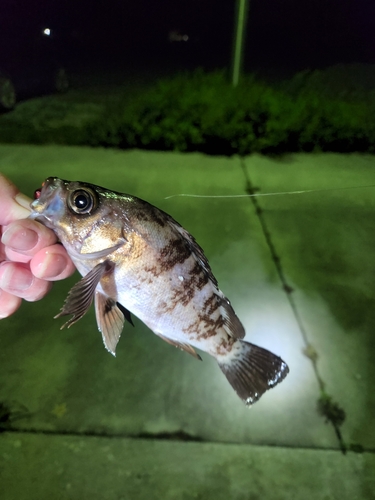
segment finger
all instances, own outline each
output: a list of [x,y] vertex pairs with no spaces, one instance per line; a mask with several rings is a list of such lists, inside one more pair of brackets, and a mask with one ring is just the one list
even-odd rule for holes
[[21,193],[15,185],[0,173],[0,225],[6,225],[15,220],[28,217],[30,213],[30,209],[29,205],[32,200]]
[[43,248],[56,243],[57,239],[53,231],[39,223],[30,219],[24,219],[12,223],[7,226],[3,232],[1,240],[2,244],[6,247],[5,251],[8,259],[21,262],[26,262]]
[[49,282],[36,278],[25,264],[10,262],[3,262],[0,266],[0,289],[8,293],[32,302],[40,299],[46,295],[51,288],[52,284]]
[[33,274],[38,278],[49,281],[62,280],[73,274],[75,267],[63,246],[56,244],[41,250],[34,256],[30,262],[30,268]]
[[6,318],[14,313],[20,306],[22,302],[22,299],[6,292],[6,291],[0,289],[0,319]]
[[5,250],[4,245],[1,244],[1,229],[2,229],[0,225],[0,262],[4,261],[5,259]]
[[1,262],[4,260],[8,260],[21,263],[27,263],[30,261],[31,257],[26,255],[21,254],[12,250],[7,247],[4,247],[4,252],[5,258],[1,258],[0,261]]

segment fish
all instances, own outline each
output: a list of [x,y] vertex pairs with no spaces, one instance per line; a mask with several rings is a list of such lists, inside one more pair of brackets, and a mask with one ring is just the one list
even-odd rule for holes
[[131,195],[113,191],[85,182],[63,180],[57,177],[48,177],[35,192],[30,217],[54,231],[83,278],[71,288],[60,312],[54,317],[71,316],[63,326],[70,327],[84,316],[94,301],[97,325],[107,350],[114,355],[126,320],[133,325],[131,314],[135,315],[155,334],[168,343],[187,352],[198,360],[202,359],[195,349],[204,351],[216,359],[221,370],[237,394],[247,406],[251,406],[269,389],[280,383],[290,371],[287,364],[278,356],[263,348],[244,340],[245,330],[230,302],[220,289],[203,250],[191,234],[169,215],[146,201]]

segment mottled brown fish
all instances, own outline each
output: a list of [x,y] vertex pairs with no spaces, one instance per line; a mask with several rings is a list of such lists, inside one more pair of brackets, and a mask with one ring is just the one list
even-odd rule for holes
[[169,215],[146,202],[133,196],[110,191],[98,186],[82,182],[71,182],[50,176],[35,193],[31,217],[54,231],[83,277],[71,290],[60,313],[56,316],[73,315],[65,325],[70,326],[84,316],[94,299],[98,327],[102,334],[105,347],[114,355],[125,319],[131,322],[130,311],[142,320],[154,333],[167,342],[186,351],[199,359],[194,347],[201,349],[214,357],[230,383],[241,399],[248,405],[257,401],[263,393],[283,380],[289,370],[285,362],[279,357],[264,349],[243,340],[245,332],[229,301],[220,290],[203,251],[192,236]]

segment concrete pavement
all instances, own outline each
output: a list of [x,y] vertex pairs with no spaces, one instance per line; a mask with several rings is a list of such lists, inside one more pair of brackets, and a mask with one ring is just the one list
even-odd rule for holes
[[375,449],[374,417],[375,413],[375,393],[370,382],[375,382],[375,366],[371,359],[375,349],[374,325],[375,321],[374,294],[375,286],[375,275],[373,266],[375,213],[374,185],[375,181],[374,156],[324,154],[326,155],[298,155],[279,163],[257,156],[245,159],[246,171],[253,184],[261,187],[261,192],[308,190],[318,191],[296,195],[258,198],[272,240],[281,258],[282,266],[289,282],[294,290],[293,297],[306,336],[316,352],[318,371],[326,389],[341,406],[347,415],[342,430],[347,443],[360,443],[365,447]]
[[[373,189],[365,188],[257,198],[257,206],[248,198],[164,198],[173,194],[228,195],[245,194],[250,185],[260,189],[260,193],[375,185],[375,157],[354,155],[296,155],[277,161],[255,156],[244,159],[186,154],[56,147],[0,146],[0,170],[30,195],[48,175],[86,181],[139,196],[168,212],[194,235],[207,254],[222,291],[227,295],[246,328],[248,339],[279,354],[290,365],[291,373],[281,385],[267,393],[252,409],[246,409],[227,383],[213,359],[203,354],[203,364],[162,342],[136,319],[134,329],[126,325],[115,359],[105,351],[96,328],[93,311],[70,329],[60,332],[60,322],[51,318],[59,310],[68,291],[78,277],[56,284],[51,294],[40,303],[24,304],[18,313],[0,323],[0,402],[17,417],[11,424],[13,432],[0,436],[0,479],[5,477],[7,498],[19,498],[33,486],[39,498],[119,498],[124,474],[118,473],[113,493],[92,495],[88,477],[95,467],[81,469],[82,461],[70,458],[64,440],[84,446],[88,463],[101,463],[103,440],[110,436],[122,436],[105,442],[109,453],[136,475],[155,452],[165,458],[150,484],[141,480],[123,493],[123,498],[206,498],[250,498],[305,498],[307,486],[313,498],[374,498],[371,483],[374,472],[374,371],[372,357],[375,348],[372,334],[374,289]],[[333,427],[317,410],[317,402],[322,394],[322,382],[325,394],[346,413],[346,421],[337,428],[342,435],[341,444]],[[57,489],[58,469],[49,468],[42,484],[31,463],[37,465],[39,460],[42,468],[55,461],[70,465],[63,480],[75,487]],[[177,491],[164,473],[175,466],[174,453],[180,454]],[[275,265],[273,249],[279,258],[286,282],[295,291],[286,293]],[[186,469],[192,485],[199,469],[202,477],[196,490],[180,479]],[[107,480],[92,472],[97,492],[105,492]],[[252,457],[235,471],[226,464],[243,456]],[[193,443],[161,441],[159,437],[183,438],[205,441]],[[368,453],[340,455],[342,445]],[[41,457],[40,449],[51,449],[50,459]],[[20,481],[18,464],[22,464],[24,487]],[[20,458],[20,448],[27,450],[27,460]],[[345,477],[343,484],[329,478]],[[317,355],[316,371],[310,359]],[[294,484],[294,495],[285,495]],[[78,475],[85,474],[85,488]],[[253,464],[260,463],[255,475]],[[133,454],[139,457],[132,466]]]
[[343,455],[333,450],[321,450],[245,445],[147,440],[139,439],[80,436],[21,434],[17,432],[1,436],[2,465],[0,478],[2,491],[1,498],[9,500],[71,499],[84,500],[126,500],[130,499],[143,500],[236,500],[261,499],[273,500],[370,499],[374,499],[375,483],[373,472],[375,465],[375,455],[367,453]]

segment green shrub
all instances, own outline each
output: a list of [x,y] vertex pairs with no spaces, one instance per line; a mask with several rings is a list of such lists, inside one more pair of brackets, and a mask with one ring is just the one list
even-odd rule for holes
[[14,115],[3,116],[0,122],[0,141],[68,144],[128,148],[132,147],[162,150],[199,151],[211,154],[238,154],[243,155],[255,152],[270,154],[303,151],[375,151],[375,94],[370,92],[344,93],[322,92],[324,79],[320,72],[305,72],[295,76],[292,80],[277,87],[265,84],[250,76],[244,77],[238,87],[232,88],[224,72],[207,73],[196,71],[160,81],[152,88],[138,92],[132,101],[127,94],[123,99],[112,100],[109,104],[84,102],[67,103],[53,98],[34,100],[34,108],[21,105]]
[[151,91],[133,104],[124,117],[119,129],[118,144],[122,147],[127,147],[187,151],[200,151],[216,154],[248,154],[254,152],[272,153],[290,151],[309,151],[313,150],[334,151],[362,151],[373,150],[375,142],[374,131],[374,119],[368,103],[329,99],[310,90],[294,95],[283,90],[272,88],[248,76],[235,90],[227,81],[223,73],[208,74],[198,72],[190,76],[184,75],[161,82]]

